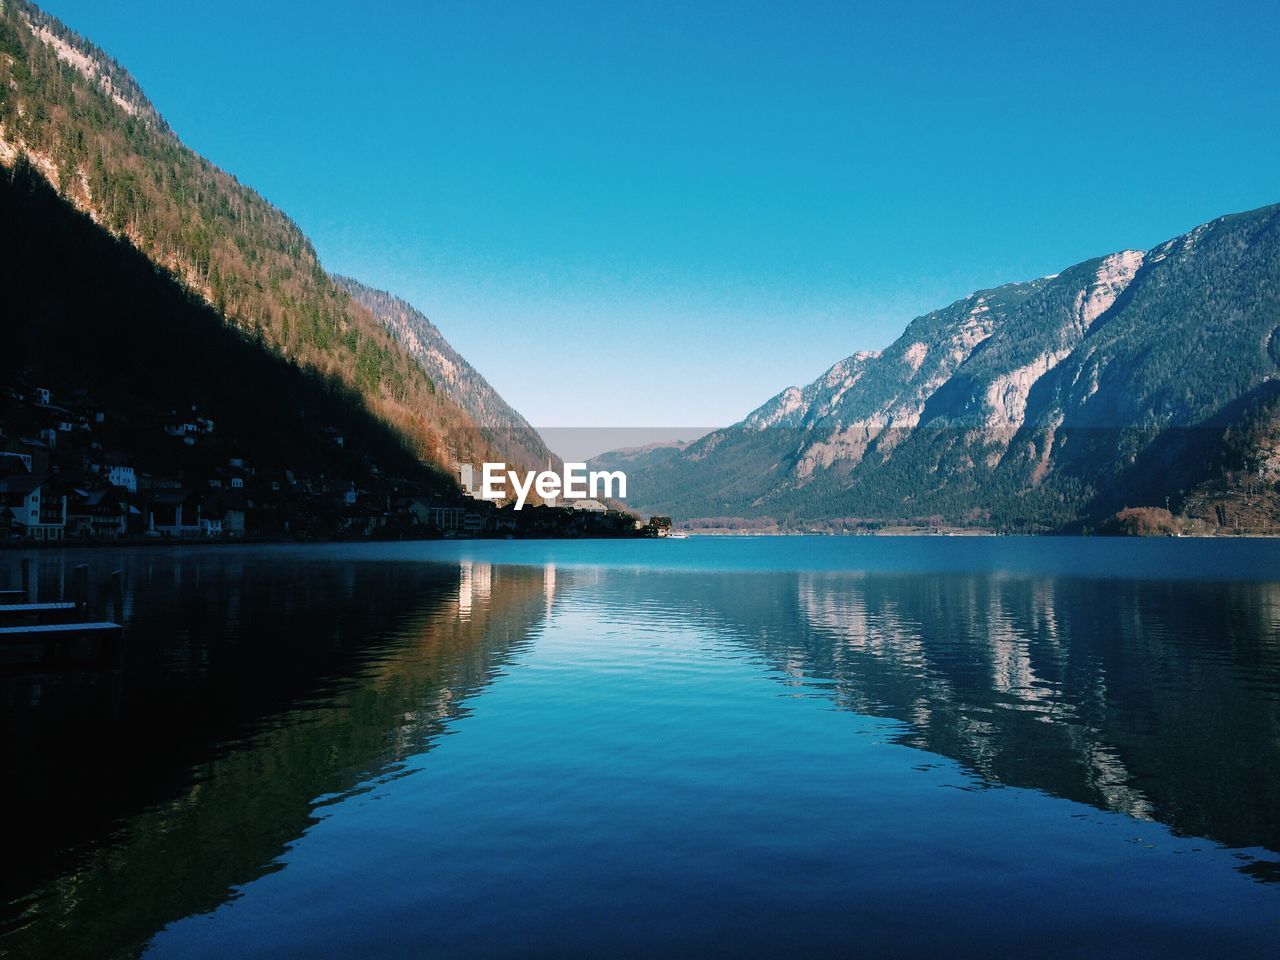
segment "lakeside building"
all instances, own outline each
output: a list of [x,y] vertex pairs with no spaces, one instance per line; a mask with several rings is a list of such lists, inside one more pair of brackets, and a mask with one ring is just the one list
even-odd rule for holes
[[38,541],[59,541],[64,539],[67,519],[67,497],[59,492],[48,479],[23,472],[0,477],[0,530],[10,535],[16,533],[18,537]]
[[[462,489],[441,489],[440,482],[391,476],[366,455],[343,467],[341,476],[323,472],[323,462],[252,464],[229,438],[216,433],[214,420],[196,407],[158,413],[151,422],[154,434],[135,450],[123,445],[119,418],[84,391],[63,396],[48,387],[32,388],[18,384],[0,393],[0,542],[107,542],[150,541],[392,539],[507,537],[629,537],[658,535],[656,530],[635,517],[591,498],[554,506],[501,504],[474,498]],[[326,426],[320,436],[342,450],[350,448],[340,430]],[[137,438],[136,414],[126,435]]]

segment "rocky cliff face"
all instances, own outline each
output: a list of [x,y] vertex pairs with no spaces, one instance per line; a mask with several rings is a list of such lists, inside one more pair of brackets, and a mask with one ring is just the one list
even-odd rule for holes
[[982,291],[911,322],[899,340],[880,353],[859,353],[841,361],[811,385],[786,389],[732,427],[710,434],[658,470],[637,469],[631,483],[637,505],[697,516],[766,515],[794,520],[842,517],[897,519],[940,517],[952,522],[988,522],[1019,528],[1056,528],[1077,524],[1128,503],[1176,500],[1205,479],[1224,431],[1280,380],[1280,205],[1215,220],[1149,251],[1125,250],[1076,265],[1057,275]]

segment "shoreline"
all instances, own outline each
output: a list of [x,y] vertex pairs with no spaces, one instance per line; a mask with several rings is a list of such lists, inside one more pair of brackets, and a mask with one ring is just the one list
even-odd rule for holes
[[150,538],[108,540],[0,541],[0,552],[48,552],[80,550],[191,548],[225,548],[267,546],[321,546],[375,544],[512,542],[631,541],[703,539],[792,539],[796,538],[833,539],[984,539],[1007,538],[1059,540],[1158,540],[1177,539],[1201,541],[1223,540],[1238,541],[1264,541],[1280,539],[1280,532],[1185,534],[1178,536],[1164,534],[1140,535],[1057,532],[931,531],[896,528],[891,530],[863,533],[712,531],[683,531],[684,537],[622,536],[498,536],[383,539],[302,539],[280,538],[194,539]]

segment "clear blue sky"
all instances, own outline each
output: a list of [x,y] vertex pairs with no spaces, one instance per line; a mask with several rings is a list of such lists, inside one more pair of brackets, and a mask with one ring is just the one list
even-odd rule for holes
[[424,311],[506,398],[538,426],[727,424],[790,383],[807,382],[849,352],[885,346],[911,317],[985,286],[1047,274],[1082,259],[1130,246],[1145,248],[1217,215],[1280,201],[1280,14],[1275,3],[763,3],[243,2],[48,0],[44,6],[124,63],[185,141],[281,206],[311,235],[326,266],[402,295]]

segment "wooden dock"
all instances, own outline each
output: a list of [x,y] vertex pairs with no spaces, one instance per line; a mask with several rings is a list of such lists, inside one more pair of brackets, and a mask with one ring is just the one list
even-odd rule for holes
[[87,622],[83,623],[45,624],[16,627],[0,627],[0,663],[56,667],[79,666],[113,667],[117,665],[122,648],[123,628],[118,624],[110,622]]
[[69,601],[61,601],[57,602],[29,603],[21,603],[0,604],[0,618],[21,616],[25,615],[44,616],[55,614],[66,611],[74,612],[78,609],[77,604]]
[[[113,621],[88,619],[88,565],[79,565],[71,572],[72,599],[39,602],[32,595],[29,560],[23,559],[21,589],[0,590],[0,666],[64,668],[86,666],[102,668],[119,668],[123,654],[123,626]],[[122,572],[115,571],[109,585],[114,610],[118,617],[122,607]]]

